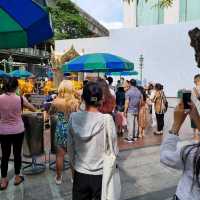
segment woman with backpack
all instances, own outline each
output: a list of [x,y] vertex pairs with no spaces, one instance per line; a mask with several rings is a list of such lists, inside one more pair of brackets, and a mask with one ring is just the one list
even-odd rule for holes
[[153,100],[155,111],[157,123],[157,131],[153,133],[156,135],[161,135],[163,134],[164,122],[164,114],[166,113],[168,105],[166,97],[163,90],[163,86],[160,84],[158,82],[155,86],[155,88],[156,92],[154,97]]

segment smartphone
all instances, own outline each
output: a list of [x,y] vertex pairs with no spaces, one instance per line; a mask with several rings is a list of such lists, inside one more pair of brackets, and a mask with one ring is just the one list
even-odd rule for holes
[[184,107],[184,110],[190,110],[190,106],[189,103],[191,103],[191,91],[184,91],[182,95]]

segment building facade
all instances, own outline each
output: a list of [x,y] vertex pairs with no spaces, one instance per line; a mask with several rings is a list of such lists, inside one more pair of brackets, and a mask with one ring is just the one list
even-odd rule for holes
[[198,0],[174,0],[172,6],[168,8],[164,8],[159,6],[159,0],[123,0],[124,16],[124,27],[126,28],[130,28],[142,26],[161,24],[175,24],[183,22],[187,22],[195,20],[200,20],[200,1]]
[[[199,73],[199,69],[195,60],[194,50],[190,45],[190,39],[188,35],[188,32],[196,27],[200,27],[200,15],[197,11],[200,4],[200,0],[175,0],[171,8],[162,8],[154,6],[159,0],[148,0],[147,4],[145,0],[129,0],[123,0],[124,18],[124,28],[114,30],[110,30],[109,36],[103,37],[76,39],[55,41],[55,46],[56,52],[62,53],[73,45],[80,55],[84,48],[84,53],[89,53],[108,52],[126,58],[135,63],[135,70],[141,72],[139,60],[141,54],[144,58],[144,63],[142,71],[144,79],[148,82],[158,82],[163,83],[167,96],[174,97],[177,95],[177,91],[182,88],[191,89],[193,88],[193,78],[195,74]],[[141,78],[139,76],[133,78]]]

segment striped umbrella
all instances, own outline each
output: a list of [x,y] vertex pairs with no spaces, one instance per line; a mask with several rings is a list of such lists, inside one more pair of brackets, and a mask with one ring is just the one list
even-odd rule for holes
[[131,76],[138,75],[138,72],[136,71],[131,70],[133,71],[129,71],[117,72],[110,72],[106,73],[106,76]]
[[0,48],[20,48],[31,47],[44,41],[52,37],[53,33],[49,18],[48,12],[38,4],[31,0],[0,0]]
[[25,70],[16,70],[12,71],[10,74],[9,72],[10,76],[18,78],[27,78],[33,76],[33,74]]
[[7,78],[11,76],[5,72],[1,70],[0,71],[0,78]]
[[63,73],[70,72],[114,72],[125,71],[129,71],[134,69],[134,64],[131,62],[125,59],[118,56],[106,53],[96,53],[94,54],[86,54],[82,56],[77,57],[70,61],[66,63],[62,66],[62,71]]

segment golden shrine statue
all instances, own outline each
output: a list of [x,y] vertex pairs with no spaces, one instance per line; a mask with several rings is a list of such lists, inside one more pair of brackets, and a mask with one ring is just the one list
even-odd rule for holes
[[49,81],[46,81],[43,89],[44,95],[48,95],[49,92],[55,90],[54,88],[53,81],[51,80],[47,80]]
[[26,80],[22,79],[18,79],[19,86],[20,92],[22,95],[25,94],[30,94],[34,92],[34,85],[30,79]]

